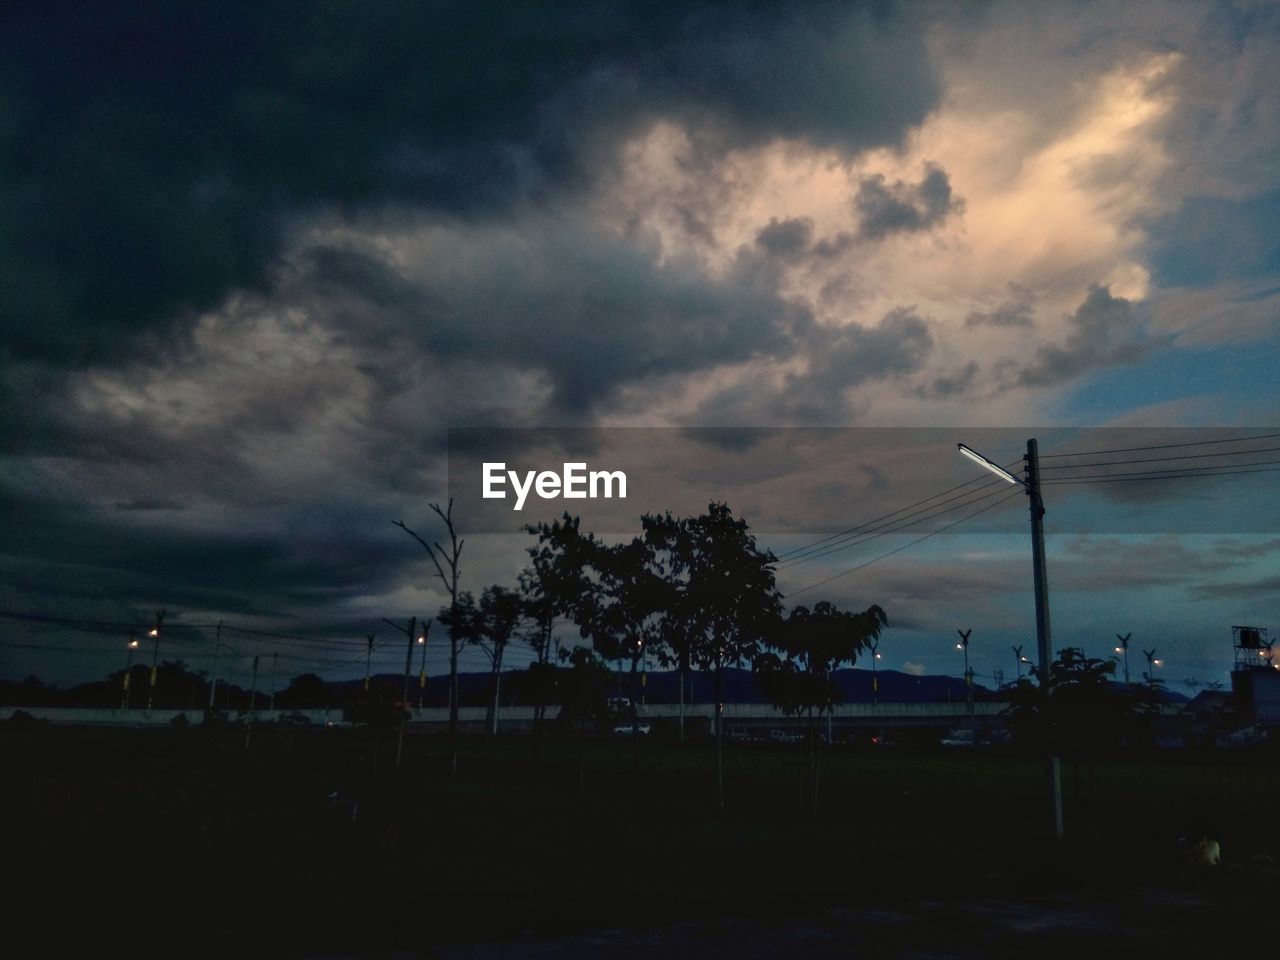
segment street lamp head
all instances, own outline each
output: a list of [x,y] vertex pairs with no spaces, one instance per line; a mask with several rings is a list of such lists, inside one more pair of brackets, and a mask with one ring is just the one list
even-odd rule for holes
[[154,627],[148,631],[148,636],[153,637],[157,637],[159,632],[158,628]]
[[421,645],[421,644],[425,644],[426,640],[425,641],[425,636],[419,636],[416,642]]
[[1120,653],[1122,652],[1122,648],[1118,646],[1114,648],[1116,653]]
[[958,642],[956,644],[956,648],[959,649],[963,649],[963,644]]
[[1162,665],[1162,661],[1158,658],[1157,658],[1152,661],[1155,666],[1159,666]]
[[1014,485],[1021,485],[1022,481],[1014,476],[1002,467],[973,450],[962,443],[957,443],[957,447],[960,453],[989,471]]
[[129,641],[128,646],[130,649],[134,649],[138,648],[139,644],[138,640],[136,638]]

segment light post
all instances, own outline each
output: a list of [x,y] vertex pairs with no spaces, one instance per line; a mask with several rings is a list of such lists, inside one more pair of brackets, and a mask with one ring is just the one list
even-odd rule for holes
[[1016,667],[1017,673],[1017,678],[1020,682],[1022,675],[1022,666],[1030,661],[1023,655],[1021,646],[1013,646],[1012,649],[1015,654]]
[[1115,652],[1123,654],[1124,677],[1126,688],[1130,682],[1130,677],[1128,659],[1128,650],[1131,633],[1122,636],[1116,634],[1118,644],[1115,648]]
[[[406,634],[407,640],[406,660],[403,681],[402,699],[400,705],[400,723],[397,741],[396,760],[396,769],[400,767],[402,759],[404,737],[409,714],[408,700],[409,680],[411,668],[412,653],[415,645],[420,643],[424,648],[424,676],[425,674],[425,651],[426,633],[431,621],[424,621],[423,634],[415,636],[417,617],[411,617],[408,622],[408,628],[402,627],[387,618],[383,618],[384,622]],[[369,639],[371,651],[372,643],[372,634]],[[366,675],[366,690],[368,687],[368,675]]]
[[873,676],[872,683],[873,705],[878,705],[878,685],[877,662],[881,657],[878,651],[878,639],[874,639],[867,642],[871,652],[871,663]]
[[[1051,635],[1043,526],[1044,507],[1040,487],[1037,440],[1033,437],[1027,441],[1024,463],[1026,479],[1021,481],[1002,467],[961,443],[956,444],[960,453],[1011,484],[1022,486],[1029,498],[1032,534],[1033,578],[1036,610],[1038,667],[1041,695],[1047,697],[1050,674],[1051,652]],[[1054,836],[1060,840],[1063,835],[1063,827],[1060,761],[1050,748],[1046,764],[1046,773],[1051,799]]]
[[1153,649],[1143,651],[1148,663],[1148,670],[1146,676],[1147,682],[1149,686],[1154,686],[1155,682],[1154,677],[1154,668],[1161,665],[1162,661],[1154,656],[1157,650]]
[[423,700],[427,676],[426,671],[426,634],[431,621],[427,621],[423,633],[417,640],[418,645],[422,648],[422,653],[419,682],[419,687],[418,710],[423,710]]
[[969,665],[968,653],[969,639],[973,628],[967,631],[957,631],[961,639],[956,645],[957,649],[962,649],[964,657],[964,675],[966,686],[966,711],[972,721],[973,712],[972,689],[972,672]]
[[167,611],[161,610],[156,612],[154,626],[148,631],[148,636],[154,639],[153,656],[153,661],[150,674],[150,682],[147,707],[148,715],[153,705],[155,688],[157,683],[158,663],[158,648],[160,640],[160,626]]
[[131,630],[127,644],[127,651],[126,670],[124,674],[122,686],[122,699],[121,710],[128,710],[130,687],[130,678],[132,662],[134,651],[138,649],[139,643],[136,637],[136,632]]

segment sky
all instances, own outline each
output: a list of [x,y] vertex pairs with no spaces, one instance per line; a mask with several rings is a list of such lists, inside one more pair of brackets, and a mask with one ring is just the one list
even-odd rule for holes
[[[378,632],[379,666],[399,670],[401,640],[382,620],[433,616],[446,598],[423,552],[392,520],[439,537],[430,507],[461,487],[456,513],[466,544],[462,587],[515,583],[528,543],[520,516],[490,523],[450,441],[477,429],[508,444],[512,463],[547,453],[545,430],[571,428],[599,438],[573,457],[623,448],[666,479],[638,487],[610,533],[692,495],[727,501],[779,555],[973,478],[952,440],[1014,464],[1033,435],[1046,455],[1179,444],[1204,468],[1277,459],[1274,439],[1236,447],[1221,440],[1280,433],[1280,91],[1280,6],[1267,3],[449,3],[5,3],[0,18],[0,512],[0,676],[79,682],[122,668],[127,630],[167,610],[162,656],[201,668],[278,651],[291,673],[358,674],[365,635]],[[1117,632],[1160,652],[1171,688],[1227,678],[1233,623],[1280,630],[1280,529],[1268,466],[1249,474],[1046,488],[1053,640],[1106,656]],[[911,672],[960,673],[954,630],[973,629],[969,655],[982,678],[1014,673],[1013,645],[1035,646],[1026,503],[1019,493],[977,518],[958,512],[778,571],[784,593],[888,612],[882,665]],[[925,435],[951,449],[907,457]],[[443,644],[428,644],[429,669],[443,665]],[[693,452],[683,441],[721,429]]]

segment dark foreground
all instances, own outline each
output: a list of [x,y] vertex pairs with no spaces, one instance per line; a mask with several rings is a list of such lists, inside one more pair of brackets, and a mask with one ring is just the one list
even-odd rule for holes
[[[726,756],[727,813],[716,814],[709,746],[645,741],[637,770],[627,741],[545,742],[536,756],[530,739],[464,743],[456,779],[449,777],[444,738],[411,736],[400,771],[394,767],[394,735],[356,731],[259,729],[246,750],[244,729],[112,731],[6,725],[0,736],[8,858],[7,930],[38,945],[34,955],[61,956],[87,950],[127,956],[230,957],[898,956],[1191,955],[1237,942],[1271,913],[1278,878],[1273,814],[1280,778],[1273,759],[1117,758],[1067,771],[1068,840],[1059,846],[1044,840],[1045,807],[1039,763],[1011,755],[831,751],[825,756],[818,817],[805,809],[803,746],[737,747]],[[1226,864],[1190,871],[1180,863],[1186,837],[1219,839]]]

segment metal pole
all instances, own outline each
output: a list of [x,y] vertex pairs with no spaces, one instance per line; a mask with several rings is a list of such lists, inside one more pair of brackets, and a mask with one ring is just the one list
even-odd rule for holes
[[[1037,636],[1038,664],[1041,696],[1047,698],[1050,678],[1051,650],[1051,633],[1043,525],[1044,508],[1040,488],[1037,440],[1032,438],[1027,441],[1026,464],[1026,487],[1030,501]],[[1063,835],[1063,818],[1060,762],[1050,746],[1047,758],[1047,777],[1051,798],[1053,835],[1060,840]]]
[[422,654],[419,681],[419,688],[418,709],[423,710],[423,701],[427,676],[426,673],[426,631],[424,631],[422,646]]
[[1116,635],[1119,643],[1118,651],[1122,652],[1124,669],[1125,685],[1128,686],[1130,682],[1130,676],[1127,653],[1130,639],[1132,634],[1130,633],[1122,637],[1118,634]]
[[127,656],[126,669],[123,680],[122,701],[122,710],[128,710],[130,686],[131,682],[130,678],[133,653],[138,645],[135,632],[131,630],[129,634],[129,638],[127,646]]
[[215,651],[209,697],[209,708],[212,712],[215,704],[215,697],[217,682],[217,666],[221,643],[220,638],[222,626],[222,621],[218,621],[215,637]]
[[269,713],[274,714],[274,704],[276,692],[277,678],[278,651],[273,651],[271,677],[271,690],[269,702]]
[[413,648],[416,640],[415,635],[416,617],[410,617],[407,633],[407,650],[403,681],[401,708],[401,718],[398,737],[396,757],[396,768],[400,767],[401,763],[405,730],[407,725],[409,680]]
[[151,669],[147,708],[148,716],[153,705],[158,669],[158,647],[160,639],[160,627],[166,611],[162,610],[156,612],[154,625],[148,634],[154,638],[153,661]]

